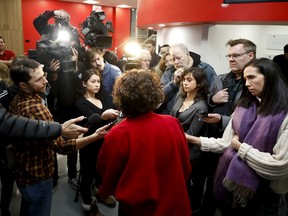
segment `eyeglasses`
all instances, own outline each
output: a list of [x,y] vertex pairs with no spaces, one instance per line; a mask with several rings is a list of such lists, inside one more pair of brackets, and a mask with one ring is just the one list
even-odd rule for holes
[[248,54],[250,52],[246,52],[242,53],[237,53],[225,55],[225,57],[230,58],[232,57],[234,59],[238,58],[244,55],[244,54]]

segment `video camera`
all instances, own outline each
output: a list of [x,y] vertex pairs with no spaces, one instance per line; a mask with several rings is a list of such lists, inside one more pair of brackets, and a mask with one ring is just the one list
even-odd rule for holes
[[[77,38],[78,42],[79,43],[79,37],[83,39],[85,44],[91,47],[100,48],[100,49],[109,48],[112,46],[112,37],[107,34],[113,31],[112,21],[108,21],[104,25],[103,21],[106,17],[105,12],[102,10],[98,11],[92,11],[85,21],[83,21],[81,32],[83,34],[84,38],[79,35],[75,27],[70,26],[69,21],[65,19],[55,19],[55,26],[53,30],[47,34],[43,34],[41,40],[37,41],[36,50],[29,50],[28,53],[29,58],[32,58],[45,65],[49,65],[52,59],[56,59],[60,61],[62,71],[66,72],[75,71],[76,63],[70,60],[72,53],[72,48],[70,43],[68,37],[73,38]],[[59,38],[59,32],[66,32],[66,38]],[[78,48],[78,54],[80,49],[79,44],[77,44]]]
[[[70,60],[72,53],[72,48],[70,43],[66,41],[58,41],[52,42],[49,44],[40,41],[36,43],[36,48],[35,52],[33,49],[34,54],[32,54],[36,57],[32,57],[41,63],[48,66],[52,60],[52,59],[56,59],[60,61],[61,68],[63,72],[70,71],[74,71],[76,64]],[[31,58],[31,52],[29,49],[29,57]]]
[[76,62],[71,61],[72,51],[72,47],[70,41],[72,40],[75,44],[75,46],[80,46],[79,41],[78,34],[74,27],[70,26],[69,22],[65,20],[61,20],[57,19],[59,20],[55,20],[55,25],[51,30],[48,34],[42,34],[40,40],[36,44],[36,50],[28,50],[28,57],[37,61],[47,66],[48,66],[53,59],[60,60],[61,70],[64,72],[75,71],[76,66]]
[[110,32],[114,32],[113,28],[112,23],[111,21],[107,21],[105,25],[102,20],[106,19],[106,17],[105,13],[102,9],[98,11],[92,11],[89,17],[88,16],[84,22],[83,21],[81,33],[84,35],[84,43],[89,46],[102,49],[107,48],[111,48],[112,44],[112,37],[107,34]]

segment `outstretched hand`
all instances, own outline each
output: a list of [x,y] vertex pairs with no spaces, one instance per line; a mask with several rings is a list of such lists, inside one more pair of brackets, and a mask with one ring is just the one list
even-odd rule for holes
[[204,117],[205,116],[201,117],[201,120],[207,123],[211,124],[215,124],[220,122],[222,117],[221,116],[220,114],[216,113],[209,113],[208,115]]
[[108,109],[106,110],[102,113],[101,118],[105,120],[111,119],[115,119],[119,116],[120,112],[120,111],[113,109]]
[[95,135],[96,135],[98,139],[102,138],[106,137],[105,136],[108,132],[109,125],[108,124],[99,128],[95,131]]
[[79,135],[88,131],[88,129],[80,126],[78,125],[76,125],[76,123],[82,121],[84,118],[84,116],[82,116],[77,118],[71,119],[67,121],[62,124],[62,131],[61,135],[66,138],[77,138]]
[[195,136],[191,135],[185,133],[185,136],[188,142],[196,145],[200,146],[201,144],[200,138]]

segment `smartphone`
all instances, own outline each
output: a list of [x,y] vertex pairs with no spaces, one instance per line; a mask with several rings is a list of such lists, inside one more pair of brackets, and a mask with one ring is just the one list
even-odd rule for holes
[[195,113],[200,117],[207,117],[208,116],[208,112],[206,111],[202,111]]
[[118,121],[118,119],[115,119],[115,120],[109,123],[108,124],[108,128],[105,130],[108,130],[112,128]]

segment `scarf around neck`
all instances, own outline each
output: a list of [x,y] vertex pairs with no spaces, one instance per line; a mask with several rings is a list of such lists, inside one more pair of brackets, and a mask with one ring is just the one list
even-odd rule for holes
[[[232,202],[232,207],[240,206],[242,207],[246,206],[247,202],[256,193],[260,183],[261,178],[253,169],[248,166],[247,162],[243,160],[237,155],[237,152],[231,145],[222,155],[219,161],[216,172],[214,190],[214,194],[218,201],[222,204],[227,201],[230,192],[232,192],[233,201]],[[281,124],[288,113],[282,112],[272,115],[264,116],[260,114],[257,114],[257,108],[256,104],[254,104],[248,108],[237,107],[233,115],[232,124],[235,134],[239,136],[239,141],[242,143],[246,143],[257,149],[261,152],[266,152],[272,154],[273,148],[277,141],[277,137]]]

